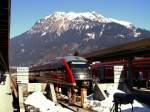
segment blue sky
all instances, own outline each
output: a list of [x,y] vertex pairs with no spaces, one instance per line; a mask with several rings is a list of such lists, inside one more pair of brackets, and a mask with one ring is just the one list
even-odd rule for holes
[[71,11],[76,12],[90,12],[95,11],[103,15],[103,16],[117,19],[122,20],[128,21],[134,24],[139,27],[149,30],[150,30],[150,0],[11,0],[11,27],[10,36],[11,38],[15,36],[19,35],[31,28],[34,24],[37,21],[41,18],[50,14],[56,11],[60,11],[69,12]]

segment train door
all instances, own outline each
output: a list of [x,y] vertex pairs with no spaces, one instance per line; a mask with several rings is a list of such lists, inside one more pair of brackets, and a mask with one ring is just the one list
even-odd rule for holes
[[106,66],[105,69],[105,82],[108,83],[113,83],[114,81],[114,67],[112,66]]
[[99,72],[98,75],[99,73],[99,78],[100,82],[104,83],[105,81],[105,69],[104,68],[106,67],[102,66],[99,68]]

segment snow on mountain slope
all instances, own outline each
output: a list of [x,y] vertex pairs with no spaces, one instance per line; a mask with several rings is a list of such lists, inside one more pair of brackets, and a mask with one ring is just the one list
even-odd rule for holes
[[109,18],[110,22],[114,22],[119,24],[122,25],[126,26],[128,28],[132,28],[133,26],[133,24],[129,22],[125,21],[118,20],[111,18]]
[[60,36],[63,32],[68,30],[69,29],[77,29],[79,30],[84,28],[87,29],[91,28],[99,23],[100,24],[104,24],[111,23],[113,22],[124,26],[128,28],[132,28],[133,26],[133,24],[129,22],[123,21],[118,20],[110,18],[107,18],[98,13],[94,12],[77,13],[73,12],[66,13],[64,12],[56,12],[43,18],[34,25],[28,32],[29,34],[40,33],[46,32],[51,33],[55,32]]

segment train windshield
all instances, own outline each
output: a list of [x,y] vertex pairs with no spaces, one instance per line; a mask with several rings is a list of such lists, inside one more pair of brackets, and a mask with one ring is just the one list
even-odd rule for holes
[[79,80],[77,79],[83,80],[81,79],[86,80],[93,78],[92,77],[91,72],[89,68],[89,65],[85,63],[84,63],[76,62],[78,63],[73,63],[69,64],[74,75],[75,79],[76,79]]

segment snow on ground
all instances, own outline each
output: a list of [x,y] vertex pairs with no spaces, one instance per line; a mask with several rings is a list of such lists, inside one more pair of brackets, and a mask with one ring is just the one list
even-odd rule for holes
[[[56,104],[53,102],[49,100],[40,92],[35,92],[33,93],[27,97],[27,98],[24,103],[28,105],[32,105],[32,106],[40,109],[40,112],[71,112],[71,110],[69,110],[60,106],[61,105]],[[93,96],[92,95],[88,96],[88,106],[92,111],[97,112],[110,112],[111,109],[113,105],[113,94],[117,92],[119,92],[123,93],[122,91],[118,90],[108,90],[109,95],[110,93],[109,97],[102,101],[97,101],[92,99]],[[150,112],[150,107],[149,109],[146,105],[142,104],[139,102],[135,100],[134,99],[133,108],[133,112]],[[131,104],[127,104],[125,105],[121,105],[121,108],[122,112],[132,112],[132,108]]]
[[27,105],[30,105],[36,108],[39,108],[40,110],[40,112],[72,112],[72,111],[62,107],[60,105],[56,104],[53,102],[47,99],[42,93],[37,91],[37,92],[32,93],[32,94],[27,97],[24,103]]
[[[102,101],[91,100],[91,99],[91,95],[89,98],[90,100],[88,100],[89,102],[89,106],[91,109],[92,110],[98,112],[110,112],[111,109],[113,105],[113,97],[114,93],[118,92],[123,93],[122,91],[118,90],[109,90],[108,93],[110,94],[108,98]],[[149,109],[146,105],[142,104],[136,100],[134,100],[133,107],[133,112],[150,112],[150,107]],[[129,104],[123,105],[122,103],[121,108],[121,112],[132,112],[132,108],[131,104]]]

